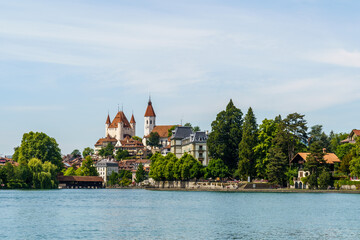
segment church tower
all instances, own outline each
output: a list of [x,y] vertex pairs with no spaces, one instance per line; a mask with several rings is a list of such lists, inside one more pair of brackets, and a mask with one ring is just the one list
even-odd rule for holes
[[136,127],[136,123],[133,113],[130,121],[130,125],[133,131],[133,136],[136,136],[136,132],[135,131]]
[[144,117],[144,136],[148,136],[155,126],[156,115],[152,106],[152,103],[150,97],[148,103],[148,104]]
[[105,138],[108,134],[108,130],[109,126],[111,123],[109,113],[105,124]]

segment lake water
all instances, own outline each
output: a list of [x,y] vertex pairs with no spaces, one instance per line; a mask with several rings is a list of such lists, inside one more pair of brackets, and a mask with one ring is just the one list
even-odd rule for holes
[[360,239],[359,221],[360,217],[360,195],[356,194],[282,193],[243,193],[156,191],[136,190],[99,189],[64,189],[66,190],[27,191],[0,190],[1,215],[0,222],[0,239]]

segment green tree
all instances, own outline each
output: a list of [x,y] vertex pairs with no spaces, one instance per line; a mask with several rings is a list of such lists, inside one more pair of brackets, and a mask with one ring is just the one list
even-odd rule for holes
[[157,147],[161,146],[159,142],[160,142],[160,137],[158,133],[156,132],[151,132],[147,141],[147,145],[151,147]]
[[287,179],[286,172],[288,162],[287,161],[287,157],[283,152],[280,146],[275,144],[275,145],[270,148],[269,151],[269,162],[267,165],[267,172],[268,178],[271,183],[283,186],[285,185]]
[[309,180],[307,180],[309,187],[309,189],[317,189],[318,187],[318,178],[316,174],[312,174],[306,178]]
[[352,152],[355,147],[355,145],[351,143],[344,143],[346,144],[342,144],[337,147],[335,152],[339,159],[341,160],[345,157],[344,156],[350,153],[352,153]]
[[350,168],[349,166],[350,171],[350,175],[353,177],[360,177],[360,157],[357,157],[353,158],[350,162]]
[[82,163],[82,166],[75,171],[75,174],[78,176],[98,176],[98,173],[95,166],[93,165],[93,161],[91,157],[92,156],[87,156]]
[[143,182],[146,178],[146,170],[145,172],[144,167],[142,163],[140,163],[136,172],[136,177],[135,182],[138,183]]
[[113,171],[109,177],[108,184],[109,186],[113,186],[117,184],[119,184],[119,176],[117,172]]
[[48,136],[44,133],[40,132],[30,132],[24,134],[22,140],[20,147],[16,150],[15,154],[19,157],[17,157],[19,163],[27,164],[30,160],[30,159],[35,158],[39,159],[43,162],[48,161],[55,165],[60,169],[63,165],[62,162],[61,153],[57,143],[55,139]]
[[255,169],[256,161],[256,157],[254,149],[258,143],[258,129],[255,116],[253,112],[251,106],[245,116],[243,127],[242,139],[239,145],[239,161],[238,166],[239,174],[242,179],[247,179],[248,175],[252,178],[256,176],[256,167]]
[[22,188],[29,188],[31,187],[32,179],[32,174],[28,166],[24,164],[20,164],[19,166],[15,168],[15,175],[17,180],[22,183]]
[[76,176],[76,172],[74,168],[72,167],[70,167],[65,171],[64,176]]
[[353,154],[351,153],[349,153],[345,155],[342,159],[340,164],[339,171],[340,171],[345,174],[348,175],[350,172],[350,162],[353,158]]
[[168,130],[168,137],[171,137],[172,135],[173,129],[174,131],[177,126],[175,125],[173,126],[169,129]]
[[213,178],[213,179],[218,177],[223,179],[224,178],[229,176],[229,171],[227,165],[220,159],[211,159],[208,165],[205,169],[205,178]]
[[302,115],[298,113],[293,113],[291,114],[290,114],[282,121],[283,127],[286,133],[285,137],[285,141],[287,146],[288,160],[289,164],[292,159],[300,146],[308,142],[307,133],[307,122],[304,118],[305,115]]
[[199,126],[195,126],[193,127],[191,123],[185,123],[184,126],[191,127],[191,128],[193,132],[201,131],[200,127]]
[[77,158],[81,157],[81,153],[78,149],[74,149],[76,150],[73,150],[71,154],[73,158]]
[[92,148],[88,147],[87,147],[83,150],[82,154],[85,159],[86,157],[94,154],[94,150]]
[[331,131],[329,136],[330,142],[330,144],[328,152],[336,152],[337,147],[339,146],[341,141],[346,139],[348,136],[348,134],[346,133],[335,133],[332,131]]
[[324,170],[323,170],[320,174],[318,178],[319,186],[320,189],[326,189],[330,186],[332,185],[331,176],[331,175],[328,171]]
[[115,159],[118,161],[122,161],[120,160],[124,159],[129,156],[129,152],[127,150],[123,150],[119,149],[116,151]]
[[141,138],[137,136],[133,136],[132,138],[137,141],[142,142],[142,138]]
[[113,157],[114,147],[115,146],[111,143],[109,143],[104,147],[102,147],[99,151],[99,155],[103,157]]
[[211,123],[212,131],[209,135],[207,143],[208,148],[209,152],[209,156],[214,159],[221,158],[228,167],[232,172],[236,167],[238,162],[239,144],[241,142],[242,134],[242,123],[243,125],[242,113],[240,109],[236,108],[231,99],[225,110],[217,114],[216,120]]
[[269,161],[269,150],[273,145],[273,140],[275,137],[277,133],[278,129],[278,124],[275,120],[269,119],[264,119],[259,127],[258,136],[258,142],[256,146],[254,148],[254,152],[257,157],[255,169],[256,167],[257,177],[261,179],[267,179],[267,175],[266,171],[267,169],[267,165]]
[[328,150],[330,146],[330,140],[328,136],[324,133],[322,129],[324,127],[321,125],[316,125],[312,126],[310,131],[308,135],[309,135],[308,141],[308,145],[311,146],[312,143],[316,142],[320,143],[320,145]]
[[202,165],[191,155],[187,153],[186,153],[181,157],[181,161],[179,158],[179,162],[182,162],[181,167],[181,180],[197,179],[201,177],[202,173]]

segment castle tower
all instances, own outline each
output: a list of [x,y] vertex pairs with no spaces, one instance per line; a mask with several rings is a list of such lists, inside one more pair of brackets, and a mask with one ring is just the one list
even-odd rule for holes
[[152,103],[150,97],[149,100],[148,104],[144,117],[144,136],[145,136],[149,135],[151,131],[152,131],[155,126],[156,115],[152,106]]
[[105,125],[105,136],[109,135],[108,134],[108,130],[109,126],[111,123],[109,113],[108,114],[107,119]]
[[130,125],[133,130],[133,135],[136,136],[135,132],[136,133],[135,131],[136,127],[136,123],[133,113],[130,121]]

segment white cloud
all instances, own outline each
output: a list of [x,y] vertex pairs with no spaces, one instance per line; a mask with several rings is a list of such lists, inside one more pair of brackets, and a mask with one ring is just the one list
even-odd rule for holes
[[348,51],[344,49],[331,49],[318,53],[312,54],[308,57],[312,60],[319,62],[331,64],[340,66],[351,67],[360,68],[360,52],[358,51]]

